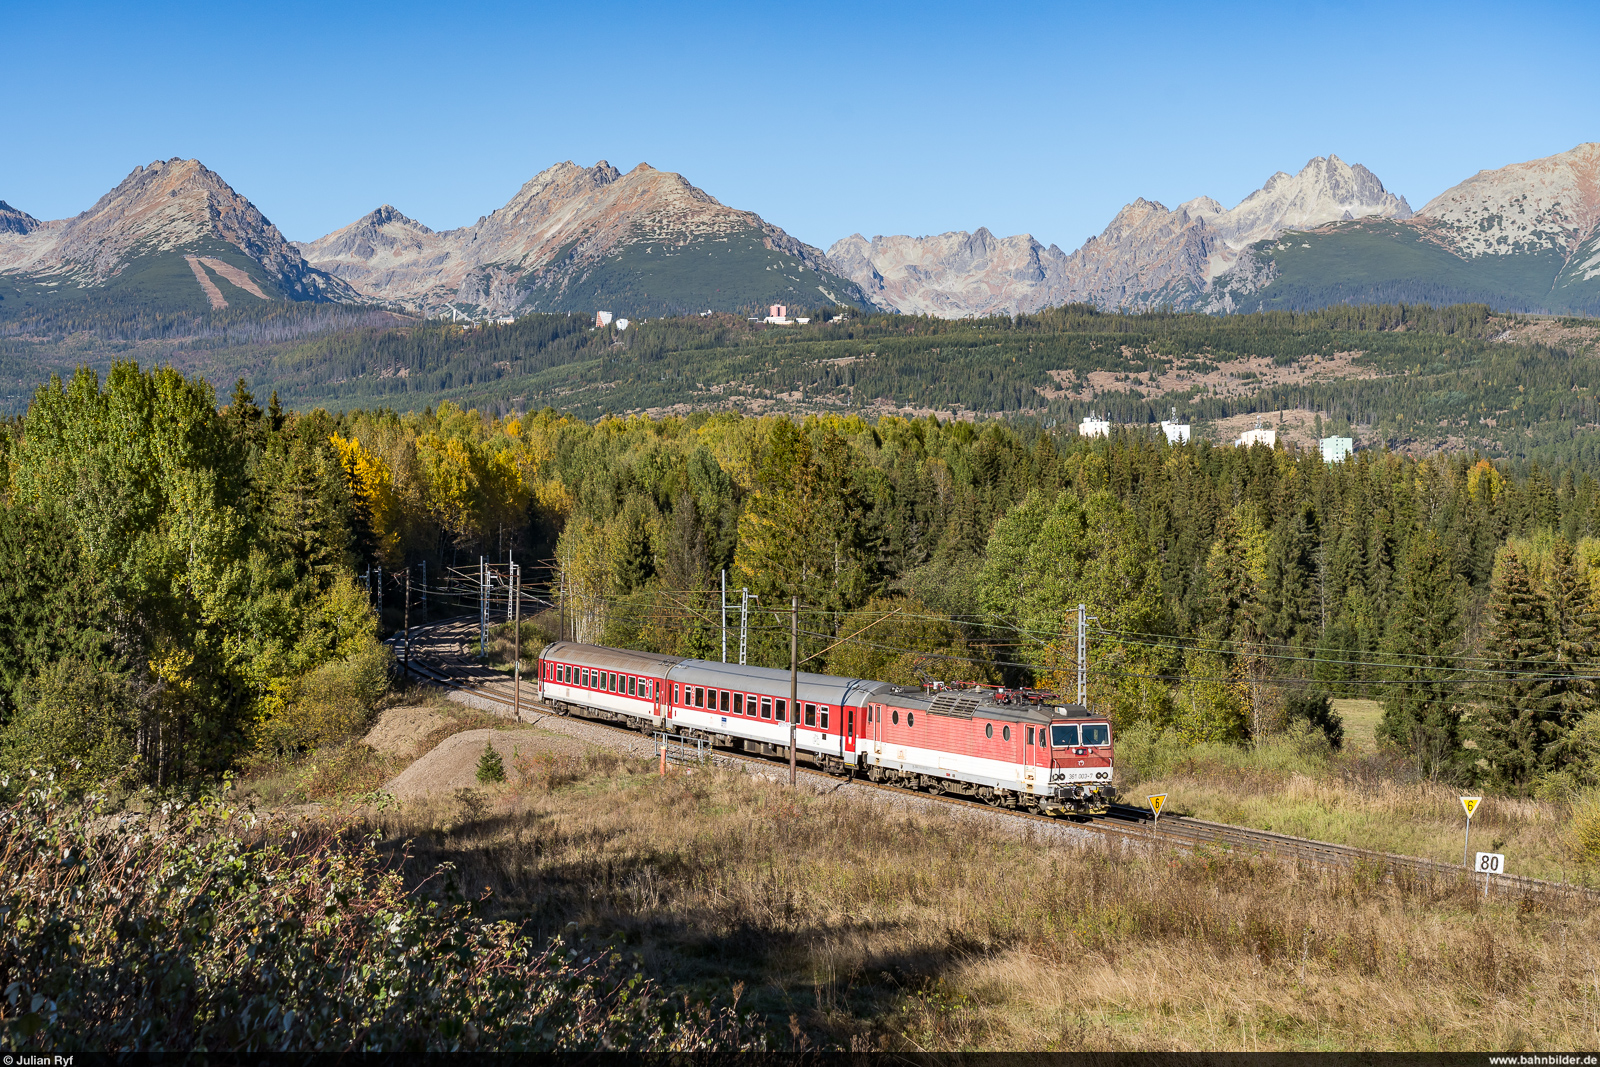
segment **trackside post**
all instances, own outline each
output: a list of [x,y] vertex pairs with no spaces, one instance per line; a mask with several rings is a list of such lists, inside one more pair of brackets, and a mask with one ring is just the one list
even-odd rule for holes
[[1463,857],[1463,865],[1467,866],[1469,862],[1468,858],[1469,854],[1471,820],[1475,812],[1476,807],[1481,803],[1481,796],[1463,796],[1459,798],[1466,813],[1466,822]]

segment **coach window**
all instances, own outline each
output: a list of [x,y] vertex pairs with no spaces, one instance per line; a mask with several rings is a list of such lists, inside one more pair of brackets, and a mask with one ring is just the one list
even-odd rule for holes
[[811,703],[805,703],[804,708],[805,713],[804,726],[813,727],[816,725],[816,705]]
[[1011,738],[1011,729],[1009,725],[1005,725],[1002,730],[1002,737],[1004,741],[1009,741]]
[[703,687],[695,687],[694,694],[694,706],[698,708],[705,708],[705,691]]
[[678,684],[674,683],[672,687],[672,702],[675,706],[680,703],[680,687]]
[[776,721],[787,721],[787,703],[785,699],[780,698],[775,701],[776,713]]
[[993,724],[991,723],[985,725],[985,735],[987,739],[992,739],[994,731],[993,730]]
[[744,695],[736,692],[733,696],[733,714],[742,716],[744,713]]
[[629,696],[637,696],[638,679],[634,676],[629,676],[627,682],[627,690]]
[[727,691],[720,691],[720,712],[727,713],[730,709],[730,693]]
[[829,708],[825,705],[821,705],[820,710],[819,721],[820,729],[826,732],[829,728]]
[[760,712],[761,718],[768,719],[772,718],[772,701],[770,697],[762,696],[760,703]]

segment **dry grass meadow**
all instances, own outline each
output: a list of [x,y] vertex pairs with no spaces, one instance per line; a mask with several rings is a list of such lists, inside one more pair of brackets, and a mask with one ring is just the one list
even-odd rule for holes
[[[1459,797],[1468,790],[1419,778],[1401,755],[1380,751],[1373,734],[1382,710],[1375,700],[1341,700],[1334,703],[1344,720],[1347,740],[1339,753],[1283,736],[1252,749],[1221,745],[1183,746],[1170,737],[1143,746],[1125,733],[1128,744],[1119,749],[1119,786],[1129,801],[1143,806],[1145,795],[1165,791],[1169,810],[1202,819],[1457,864],[1462,861],[1465,818]],[[1573,840],[1572,803],[1486,795],[1473,820],[1470,850],[1503,853],[1509,873],[1600,887],[1600,866],[1581,858]]]
[[610,755],[533,754],[520,758],[507,783],[365,815],[424,893],[443,891],[436,873],[445,863],[461,890],[544,934],[568,928],[623,939],[662,982],[710,994],[743,984],[743,1003],[762,1011],[782,1040],[848,1049],[957,1050],[1553,1049],[1600,1046],[1600,922],[1586,906],[1517,898],[1483,899],[1480,886],[1450,878],[1382,882],[1369,871],[1325,872],[1245,856],[1069,846],[987,829],[943,813],[891,814],[857,799],[820,796],[726,770],[654,775],[651,765]]

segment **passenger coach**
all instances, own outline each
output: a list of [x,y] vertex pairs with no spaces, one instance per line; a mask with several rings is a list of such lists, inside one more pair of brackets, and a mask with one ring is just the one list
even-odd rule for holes
[[971,689],[930,692],[863,679],[800,673],[792,708],[788,671],[628,651],[564,641],[547,646],[540,656],[540,697],[560,710],[654,730],[705,738],[720,746],[767,756],[787,755],[792,725],[797,757],[829,771],[938,792],[968,795],[996,804],[1054,813],[1103,811],[1115,794],[1111,723],[1080,705],[1051,706],[1006,690]]

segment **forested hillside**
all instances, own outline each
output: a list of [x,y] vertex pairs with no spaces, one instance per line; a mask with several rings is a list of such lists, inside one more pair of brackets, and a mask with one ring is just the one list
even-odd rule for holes
[[38,380],[84,363],[105,370],[111,358],[139,358],[224,382],[243,376],[259,394],[275,391],[290,409],[386,406],[415,411],[445,399],[500,414],[551,406],[588,419],[605,414],[685,414],[696,409],[789,414],[846,413],[1020,418],[1072,426],[1092,410],[1120,423],[1152,426],[1175,411],[1202,436],[1230,442],[1251,416],[1290,420],[1307,440],[1316,428],[1355,436],[1359,447],[1387,447],[1412,454],[1476,448],[1517,465],[1600,461],[1585,430],[1599,425],[1600,362],[1593,357],[1599,332],[1590,320],[1536,320],[1496,315],[1483,305],[1434,308],[1394,305],[1225,316],[1158,313],[1120,316],[1077,305],[1014,318],[951,320],[821,309],[805,327],[769,327],[734,316],[671,318],[595,330],[589,315],[527,315],[510,324],[469,327],[407,321],[390,312],[287,304],[249,314],[226,311],[160,318],[45,320],[0,339],[0,380],[10,380],[11,410],[21,412]]
[[261,411],[241,385],[221,412],[205,384],[119,364],[102,385],[90,371],[44,389],[6,439],[5,577],[4,758],[8,765],[86,755],[100,774],[129,767],[154,782],[218,773],[250,751],[300,749],[341,728],[334,707],[359,707],[381,670],[372,617],[352,576],[381,565],[390,627],[400,623],[397,576],[426,560],[431,574],[510,551],[563,598],[562,612],[580,639],[707,656],[716,646],[717,575],[758,597],[751,642],[754,662],[787,663],[787,600],[802,598],[802,655],[811,667],[911,683],[931,677],[1064,686],[1078,602],[1094,617],[1090,695],[1125,727],[1172,731],[1180,738],[1243,741],[1282,730],[1314,694],[1371,694],[1386,701],[1383,733],[1427,774],[1518,789],[1575,789],[1593,783],[1599,726],[1591,677],[1600,667],[1600,486],[1584,463],[1521,474],[1468,453],[1419,460],[1371,450],[1340,466],[1298,451],[1179,446],[1131,432],[1092,442],[1042,430],[925,419],[714,415],[584,421],[550,411],[500,421],[447,403],[422,414]]

